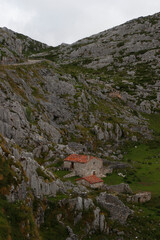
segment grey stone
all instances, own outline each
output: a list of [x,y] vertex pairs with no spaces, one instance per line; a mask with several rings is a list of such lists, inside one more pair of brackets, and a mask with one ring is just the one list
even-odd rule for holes
[[95,231],[99,230],[101,232],[107,232],[108,234],[109,229],[107,227],[106,220],[105,222],[105,217],[103,213],[101,213],[101,211],[99,207],[97,207],[94,211],[94,215],[93,228]]
[[94,127],[95,133],[96,133],[99,140],[103,140],[104,138],[104,134],[102,130],[99,126],[95,125]]
[[12,152],[16,160],[16,161],[20,159],[20,155],[19,151],[15,148],[13,148]]
[[87,198],[89,199],[84,199],[84,210],[89,210],[89,209],[94,207],[94,203],[93,203],[92,199],[91,199]]
[[82,212],[80,212],[80,214],[79,212],[77,216],[76,214],[76,217],[74,219],[74,225],[76,225],[82,218]]
[[132,193],[132,191],[128,184],[122,183],[121,184],[115,185],[106,186],[105,189],[110,192],[123,193],[133,194]]
[[[63,185],[60,180],[59,182],[54,180],[54,178],[53,174],[43,168],[33,159],[33,154],[25,152],[22,153],[21,163],[24,170],[29,180],[29,183],[34,192],[35,195],[41,197],[45,195],[50,195],[55,196],[58,190],[59,191]],[[49,177],[53,179],[53,181],[51,182],[45,182],[43,178],[39,176],[38,175],[36,170],[39,168],[41,168],[42,171]]]
[[56,143],[58,143],[61,136],[59,132],[55,127],[48,123],[41,120],[38,122],[39,127],[44,131],[46,132],[46,134],[51,136],[52,137],[52,141]]
[[83,199],[81,197],[77,197],[76,206],[76,208],[75,209],[79,211],[82,211],[83,209]]
[[77,154],[82,152],[83,154],[86,150],[86,147],[83,145],[79,143],[71,142],[69,142],[68,145],[69,148],[73,151],[77,153]]
[[109,211],[111,216],[111,219],[116,220],[118,220],[121,224],[125,224],[126,221],[129,215],[133,213],[133,211],[131,210],[123,204],[123,202],[119,200],[117,196],[114,196],[105,192],[102,192],[96,199],[98,204],[102,207]]
[[9,195],[6,195],[7,198],[9,202],[14,202],[20,200],[25,200],[27,195],[27,189],[28,185],[24,180],[16,187],[15,188],[12,184],[10,190]]
[[99,221],[100,215],[100,208],[97,207],[94,211],[94,218],[93,227],[96,231],[97,230],[99,229],[100,219]]
[[100,214],[100,218],[99,223],[100,232],[105,232],[107,227],[107,224],[106,223],[104,214]]
[[68,240],[78,240],[78,238],[76,234],[74,234],[72,229],[68,226],[66,227],[67,229],[69,234],[69,238],[65,239]]
[[138,193],[134,195],[129,196],[127,199],[128,202],[132,201],[131,202],[139,203],[137,202],[142,203],[143,203],[147,202],[151,200],[151,192],[140,192],[142,193]]
[[136,136],[133,136],[132,139],[132,141],[137,142],[138,141]]
[[40,227],[42,223],[43,225],[44,221],[44,211],[42,207],[43,206],[39,206],[37,212],[36,213],[36,217],[35,221],[37,226]]
[[3,155],[3,151],[1,147],[0,148],[0,154]]

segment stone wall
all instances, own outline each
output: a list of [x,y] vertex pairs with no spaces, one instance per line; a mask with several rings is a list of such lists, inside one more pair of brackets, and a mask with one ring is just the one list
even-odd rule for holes
[[[101,177],[103,176],[103,162],[101,160],[97,160],[96,158],[94,159],[93,159],[86,163],[82,163],[76,162],[74,164],[74,168],[75,174],[82,177],[86,176],[93,175],[95,171],[95,175]],[[64,161],[64,168],[70,169],[71,167],[71,162],[67,161]]]
[[64,168],[69,169],[71,168],[71,162],[67,161],[64,161]]
[[84,176],[94,175],[93,174],[95,171],[95,175],[99,177],[102,177],[103,173],[103,164],[102,160],[93,159],[87,163],[85,169],[85,174]]

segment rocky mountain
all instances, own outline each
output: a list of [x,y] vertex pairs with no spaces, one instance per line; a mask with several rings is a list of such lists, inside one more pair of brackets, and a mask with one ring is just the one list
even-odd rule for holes
[[41,43],[21,34],[13,32],[13,31],[8,29],[4,27],[5,28],[0,28],[0,54],[1,52],[0,58],[2,63],[13,63],[21,61],[24,61],[27,56],[31,54],[41,52],[49,48],[46,44]]
[[[1,183],[0,192],[0,204],[1,208],[0,217],[0,239],[63,239],[67,240],[82,239],[159,239],[160,235],[157,227],[160,221],[158,203],[160,196],[158,175],[160,152],[159,146],[160,140],[160,50],[159,46],[160,38],[160,12],[152,16],[138,18],[121,25],[81,40],[70,45],[64,44],[57,47],[50,47],[21,34],[12,31],[6,28],[0,28],[0,179]],[[104,178],[105,183],[112,185],[99,190],[91,190],[83,186],[76,186],[73,176],[68,179],[62,177],[67,173],[63,170],[63,159],[68,155],[73,153],[93,155],[102,158],[105,166],[113,170],[113,174]],[[126,200],[135,198],[127,195],[134,195],[140,189],[153,192],[153,200],[142,207]],[[133,187],[134,192],[129,188],[128,183]],[[124,185],[118,185],[122,181]],[[113,192],[119,194],[116,197]],[[19,225],[15,224],[19,220]]]

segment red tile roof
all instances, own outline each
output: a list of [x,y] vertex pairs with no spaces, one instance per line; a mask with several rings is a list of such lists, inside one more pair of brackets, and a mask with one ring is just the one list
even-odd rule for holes
[[73,155],[69,155],[66,159],[65,157],[64,161],[78,162],[82,163],[86,163],[93,159],[96,159],[102,161],[102,160],[93,156],[81,155],[75,154],[71,154]]
[[76,180],[77,181],[83,179],[87,181],[91,184],[93,184],[103,182],[103,180],[95,175],[90,175],[92,176],[83,177]]

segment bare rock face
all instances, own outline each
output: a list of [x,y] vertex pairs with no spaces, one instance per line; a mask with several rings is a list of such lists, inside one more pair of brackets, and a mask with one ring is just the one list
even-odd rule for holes
[[[138,61],[145,64],[148,60],[154,62],[155,60],[157,65],[158,57],[156,53],[158,49],[159,45],[158,35],[158,31],[160,19],[160,13],[155,14],[155,15],[143,18],[135,19],[126,23],[108,30],[92,36],[89,38],[83,39],[71,45],[61,49],[61,51],[66,52],[63,56],[64,60],[70,60],[74,61],[83,57],[83,59],[89,59],[89,61],[85,63],[87,67],[96,69],[106,67],[112,68],[113,64],[119,67],[123,67],[129,64],[134,64],[137,60],[137,54],[139,58]],[[152,35],[149,33],[152,32]],[[115,48],[117,49],[115,52]]]
[[40,225],[44,223],[44,211],[42,207],[43,206],[39,206],[36,213],[36,220],[35,218],[36,224],[39,228],[40,226]]
[[75,216],[74,221],[74,225],[76,225],[82,218],[82,212],[79,212],[78,215]]
[[68,206],[66,205],[68,205],[70,210],[73,211],[73,210],[76,211],[83,211],[87,210],[86,211],[93,208],[94,207],[94,203],[93,203],[92,199],[87,198],[83,198],[79,196],[79,197],[71,199],[66,199],[61,201],[60,204]]
[[127,193],[132,194],[132,191],[128,184],[122,183],[121,184],[115,185],[105,186],[105,189],[110,192],[123,193]]
[[85,211],[89,210],[89,209],[94,207],[94,203],[93,203],[92,199],[91,199],[87,198],[89,199],[84,199],[84,210],[87,210]]
[[0,63],[3,64],[7,64],[19,62],[20,60],[24,60],[25,56],[25,53],[31,53],[29,52],[33,51],[33,45],[36,53],[37,52],[48,48],[48,46],[37,41],[33,40],[28,37],[21,34],[16,33],[11,30],[4,27],[5,28],[0,28],[0,44],[4,45],[2,46],[4,47],[0,47]]
[[52,125],[48,123],[41,120],[38,122],[38,124],[42,131],[43,131],[49,136],[51,136],[52,140],[54,143],[58,143],[61,136],[58,130]]
[[119,198],[110,194],[107,194],[106,192],[102,192],[96,199],[98,204],[102,207],[109,211],[111,216],[111,219],[116,220],[117,220],[122,224],[124,224],[126,221],[129,215],[133,213],[133,211],[131,210],[123,204],[123,202],[119,200]]
[[10,139],[14,138],[13,139],[18,143],[21,143],[25,137],[26,136],[28,135],[26,130],[24,129],[29,129],[29,125],[27,121],[25,116],[24,111],[19,103],[20,102],[15,101],[12,105],[4,104],[4,105],[0,107],[0,130],[1,134],[5,136]]
[[106,223],[104,214],[101,212],[100,208],[97,207],[94,211],[94,218],[93,225],[93,229],[97,231],[98,230],[101,232],[109,232],[109,230],[107,226],[107,223]]
[[78,240],[78,238],[76,234],[74,234],[72,229],[68,226],[67,227],[67,231],[68,229],[69,237],[65,240]]
[[143,203],[147,202],[151,200],[151,192],[140,192],[142,193],[138,193],[134,195],[128,197],[127,200],[128,202]]
[[9,202],[14,202],[20,200],[25,200],[27,195],[27,187],[29,186],[23,179],[22,183],[21,183],[16,187],[12,185],[10,190],[9,195],[6,196]]
[[[29,180],[29,184],[31,188],[32,188],[35,195],[35,196],[39,197],[43,197],[45,195],[50,195],[55,196],[58,190],[59,190],[59,186],[57,186],[61,183],[57,183],[54,179],[54,176],[48,171],[47,171],[43,168],[33,159],[33,155],[30,153],[23,152],[21,159],[21,163],[24,170]],[[49,179],[50,178],[53,180],[50,182],[46,182],[43,178],[43,177],[38,175],[37,170],[37,169],[41,169],[42,172],[47,175]]]

